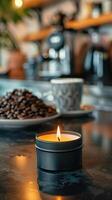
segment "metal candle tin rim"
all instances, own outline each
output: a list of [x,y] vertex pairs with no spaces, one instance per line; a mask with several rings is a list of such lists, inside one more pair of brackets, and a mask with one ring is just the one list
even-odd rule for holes
[[36,135],[36,148],[43,151],[54,152],[66,152],[76,150],[82,148],[82,137],[80,133],[73,131],[62,131],[62,133],[66,134],[70,134],[80,136],[78,137],[80,138],[69,141],[61,142],[56,141],[56,142],[42,140],[38,138],[39,136],[49,134],[56,133],[53,131],[46,131],[48,132],[43,132],[43,133],[38,135],[37,137]]
[[40,150],[48,152],[53,152],[51,153],[55,152],[59,153],[64,152],[69,152],[83,148],[82,147],[82,145],[79,146],[79,147],[71,149],[67,150],[69,149],[63,150],[65,149],[61,150],[52,150],[46,149],[48,150],[38,147],[36,144],[35,146],[36,148]]

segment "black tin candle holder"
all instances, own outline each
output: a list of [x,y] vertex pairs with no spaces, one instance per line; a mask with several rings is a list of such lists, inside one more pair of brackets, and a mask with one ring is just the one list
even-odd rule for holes
[[82,138],[81,134],[78,133],[73,131],[62,131],[62,134],[69,134],[79,136],[77,139],[72,140],[65,142],[58,141],[54,142],[49,141],[41,140],[39,138],[40,135],[52,134],[55,132],[51,131],[50,132],[46,132],[41,134],[36,136],[36,141],[37,159],[37,164],[38,168],[45,170],[52,171],[63,171],[76,170],[81,168],[82,166]]

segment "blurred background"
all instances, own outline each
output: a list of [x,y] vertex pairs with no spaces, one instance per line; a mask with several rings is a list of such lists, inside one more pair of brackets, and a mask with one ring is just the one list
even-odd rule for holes
[[0,79],[4,78],[20,80],[48,80],[59,77],[84,77],[85,83],[94,85],[98,84],[103,85],[112,85],[112,0],[0,0]]

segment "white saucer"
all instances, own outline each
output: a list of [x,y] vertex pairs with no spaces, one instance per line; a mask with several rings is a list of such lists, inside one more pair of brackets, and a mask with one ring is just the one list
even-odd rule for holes
[[93,109],[90,109],[86,110],[80,110],[70,111],[62,113],[60,113],[61,116],[68,117],[80,117],[92,114],[92,112],[95,110]]
[[17,128],[19,128],[29,126],[35,125],[49,121],[54,119],[60,116],[60,114],[56,114],[48,117],[33,119],[26,119],[18,120],[20,119],[15,120],[17,119],[12,120],[8,119],[0,119],[0,128],[4,127],[2,128],[7,127],[5,128],[9,127],[14,128],[12,127]]

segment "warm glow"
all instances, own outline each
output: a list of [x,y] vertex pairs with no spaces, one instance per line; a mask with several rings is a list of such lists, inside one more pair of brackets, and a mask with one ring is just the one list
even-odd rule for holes
[[58,125],[57,130],[57,138],[59,142],[61,139],[60,127]]
[[27,162],[27,157],[22,155],[17,155],[19,156],[15,156],[15,162],[17,167],[22,170],[25,169]]
[[26,200],[40,200],[40,194],[38,190],[37,191],[37,186],[36,182],[30,181],[26,181],[24,185],[23,186],[23,192],[25,193],[23,193]]
[[57,196],[56,200],[62,200],[63,197],[61,196]]
[[15,5],[17,8],[21,8],[23,5],[23,0],[15,0]]

